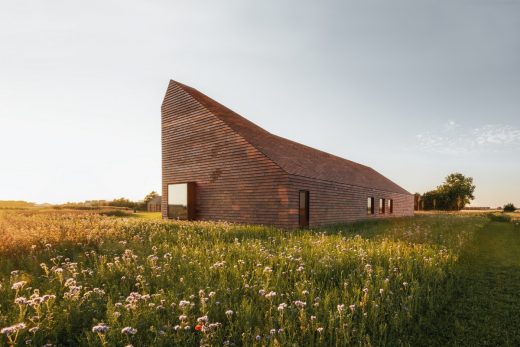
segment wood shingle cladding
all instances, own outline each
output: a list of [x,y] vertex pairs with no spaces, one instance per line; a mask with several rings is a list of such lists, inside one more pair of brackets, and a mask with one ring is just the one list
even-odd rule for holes
[[147,203],[147,211],[150,212],[160,212],[162,208],[161,205],[161,196],[157,196]]
[[[162,122],[163,192],[162,209],[163,217],[167,218],[168,184],[195,182],[197,189],[195,214],[197,220],[224,220],[232,222],[258,224],[268,224],[286,227],[299,227],[299,191],[309,191],[309,225],[314,226],[362,219],[400,216],[413,214],[413,196],[396,184],[370,168],[297,143],[272,134],[254,124],[196,90],[171,80],[162,107]],[[366,205],[368,196],[393,200],[393,214],[367,216]]]

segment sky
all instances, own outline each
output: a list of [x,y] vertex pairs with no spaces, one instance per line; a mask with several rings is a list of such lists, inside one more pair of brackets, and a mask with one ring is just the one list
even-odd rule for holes
[[413,193],[434,189],[453,171],[473,177],[476,187],[474,206],[500,206],[511,201],[520,206],[520,0],[277,1],[273,0],[242,1],[108,0],[0,0],[0,200],[22,200],[54,203],[123,197],[141,200],[149,191],[161,189],[160,106],[170,78],[197,89],[273,133],[372,167]]

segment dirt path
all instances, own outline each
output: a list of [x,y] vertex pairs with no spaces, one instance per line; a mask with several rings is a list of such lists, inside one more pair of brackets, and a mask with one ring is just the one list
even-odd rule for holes
[[493,222],[478,233],[475,239],[462,256],[457,269],[458,280],[457,285],[457,294],[450,304],[438,318],[430,331],[423,333],[427,336],[418,344],[432,346],[520,346],[520,228],[511,223],[501,223]]

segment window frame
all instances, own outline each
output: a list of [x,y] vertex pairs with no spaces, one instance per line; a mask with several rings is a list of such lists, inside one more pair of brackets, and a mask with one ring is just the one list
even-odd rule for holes
[[375,199],[372,195],[372,197],[367,197],[367,215],[374,215],[375,213]]
[[[195,182],[180,182],[176,183],[168,183],[166,191],[167,191],[166,202],[166,215],[168,219],[185,220],[191,221],[196,219],[196,186]],[[186,185],[186,218],[182,218],[176,217],[171,215],[170,210],[170,202],[170,185]]]
[[379,198],[379,202],[378,213],[381,214],[385,214],[386,212],[386,199],[384,198]]

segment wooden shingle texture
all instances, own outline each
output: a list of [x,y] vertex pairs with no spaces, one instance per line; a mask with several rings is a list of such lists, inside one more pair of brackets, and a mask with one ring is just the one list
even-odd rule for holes
[[[167,195],[167,185],[174,183],[197,182],[197,220],[224,220],[232,222],[275,225],[285,227],[298,227],[298,190],[310,190],[310,225],[314,226],[370,218],[378,218],[413,215],[413,196],[404,189],[371,168],[300,144],[272,134],[256,125],[195,89],[171,80],[162,107],[163,203],[163,215],[166,219]],[[379,198],[392,199],[394,203],[394,214],[367,216],[366,205],[368,196],[374,196],[377,202]]]

